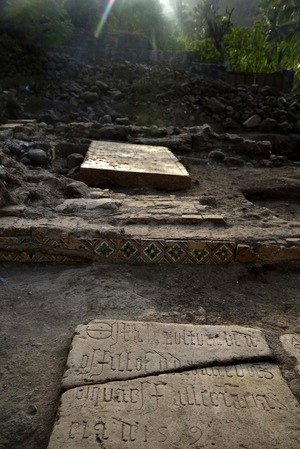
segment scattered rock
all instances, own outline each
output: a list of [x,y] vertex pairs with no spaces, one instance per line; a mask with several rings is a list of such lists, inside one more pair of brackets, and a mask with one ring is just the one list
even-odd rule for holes
[[100,123],[104,124],[108,124],[112,123],[112,117],[109,115],[104,115],[106,116],[101,117],[99,121]]
[[245,163],[242,159],[234,157],[228,157],[224,159],[224,163],[228,166],[239,167],[241,167],[245,165]]
[[292,131],[293,127],[293,125],[288,122],[284,121],[286,122],[283,122],[279,124],[278,125],[279,130],[284,133],[286,133],[290,131]]
[[97,80],[96,80],[95,84],[100,90],[105,91],[109,90],[109,86],[105,83],[103,81]]
[[260,125],[260,131],[265,132],[269,132],[273,131],[276,127],[277,125],[277,121],[273,119],[269,118],[263,120]]
[[26,159],[27,157],[30,161],[32,163],[35,165],[46,165],[49,160],[47,154],[44,150],[40,149],[30,149],[26,155]]
[[84,156],[80,154],[76,153],[73,153],[67,157],[67,167],[70,169],[80,166],[83,162],[84,160]]
[[88,91],[89,92],[84,92],[82,95],[82,99],[87,103],[93,103],[97,102],[99,98],[97,93],[96,92],[92,92]]
[[74,181],[70,183],[69,183],[64,190],[64,194],[65,198],[78,198],[87,197],[89,193],[89,189],[87,185],[80,181]]
[[261,122],[261,118],[257,113],[246,120],[243,124],[246,128],[255,128],[259,126]]
[[129,118],[125,117],[123,118],[116,118],[115,123],[119,125],[126,125],[124,126],[130,125],[130,121]]
[[213,97],[209,99],[208,98],[207,105],[208,109],[215,113],[216,113],[224,111],[225,107],[225,105],[221,102],[215,98]]
[[213,150],[208,154],[208,158],[211,160],[218,162],[220,162],[224,161],[225,157],[225,154],[220,150]]

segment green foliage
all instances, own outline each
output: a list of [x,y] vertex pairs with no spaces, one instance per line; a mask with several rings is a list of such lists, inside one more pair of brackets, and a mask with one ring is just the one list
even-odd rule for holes
[[14,30],[23,35],[25,40],[41,46],[49,45],[54,46],[59,44],[62,40],[68,36],[72,29],[70,21],[61,1],[57,0],[8,0],[4,10],[5,14],[5,18],[11,25],[11,31]]
[[235,71],[258,72],[269,72],[272,61],[270,59],[270,46],[266,39],[266,35],[264,27],[260,23],[256,23],[252,29],[245,27],[241,27],[233,26],[225,41],[226,46],[227,46],[231,69]]
[[198,60],[204,63],[222,63],[222,57],[220,52],[216,48],[211,38],[200,39],[191,41],[187,41],[185,49],[195,52]]

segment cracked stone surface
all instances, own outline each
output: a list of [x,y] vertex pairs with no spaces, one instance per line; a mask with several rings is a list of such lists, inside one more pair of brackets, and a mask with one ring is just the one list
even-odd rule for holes
[[191,179],[187,171],[169,149],[162,147],[114,142],[100,141],[93,141],[90,146],[85,159],[80,169],[80,178],[88,185],[96,185],[107,182],[123,186],[151,186],[170,190],[175,189],[185,189],[191,186]]
[[300,376],[300,334],[287,334],[282,336],[281,335],[280,340],[285,350],[290,356],[295,358],[297,360],[297,364],[295,368],[295,370]]
[[119,449],[126,448],[139,449],[143,448],[170,449],[202,448],[231,449],[245,448],[258,449],[295,449],[300,444],[299,419],[296,400],[283,379],[277,366],[269,363],[251,364],[213,367],[179,373],[171,373],[132,380],[78,387],[65,392],[62,397],[60,412],[51,437],[48,449]]
[[81,325],[77,327],[67,362],[67,369],[63,379],[63,385],[65,389],[87,384],[134,378],[159,373],[182,370],[192,367],[233,363],[237,361],[255,361],[270,358],[272,354],[262,333],[259,329],[236,326],[204,326],[184,324],[168,324],[162,323],[104,320],[95,320],[86,325]]

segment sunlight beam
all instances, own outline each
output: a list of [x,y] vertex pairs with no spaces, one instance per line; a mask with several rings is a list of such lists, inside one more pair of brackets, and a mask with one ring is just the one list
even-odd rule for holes
[[116,0],[109,0],[101,19],[98,25],[94,34],[94,35],[97,39],[101,33],[106,22],[108,18],[112,8]]

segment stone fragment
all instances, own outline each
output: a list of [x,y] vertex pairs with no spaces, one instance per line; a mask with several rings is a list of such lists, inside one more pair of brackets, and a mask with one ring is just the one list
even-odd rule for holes
[[47,449],[126,449],[176,449],[198,448],[235,449],[241,448],[262,449],[297,449],[300,440],[299,425],[299,414],[297,402],[281,375],[277,365],[261,363],[208,367],[201,369],[179,373],[172,373],[133,380],[78,387],[63,393],[59,414]]
[[246,128],[254,128],[259,126],[261,122],[261,118],[257,113],[246,120],[243,124]]
[[187,171],[174,155],[167,148],[142,145],[128,144],[116,142],[97,141],[93,141],[89,149],[84,162],[81,167],[80,172],[80,177],[87,185],[112,184],[124,186],[151,186],[168,190],[185,189],[191,186],[191,180]]
[[262,333],[259,329],[254,329],[235,326],[201,326],[185,324],[170,324],[150,322],[140,322],[104,320],[95,320],[86,325],[77,326],[67,363],[67,368],[63,381],[63,388],[71,388],[79,385],[145,376],[151,374],[178,370],[194,366],[211,364],[230,363],[237,360],[250,360],[271,356],[271,352]]
[[295,369],[298,374],[300,374],[300,334],[287,334],[282,336],[281,335],[280,340],[286,352],[297,360],[297,365]]

